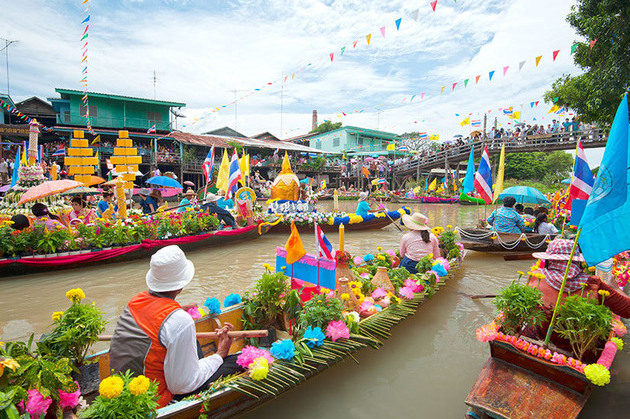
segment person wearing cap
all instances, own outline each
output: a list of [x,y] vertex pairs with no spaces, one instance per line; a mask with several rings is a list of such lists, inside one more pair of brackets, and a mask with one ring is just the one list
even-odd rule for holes
[[495,209],[487,219],[488,224],[492,225],[492,230],[497,232],[512,233],[520,233],[525,231],[525,227],[523,219],[513,207],[516,202],[515,198],[511,196],[506,196],[503,200],[503,205],[501,208]]
[[205,197],[203,206],[201,204],[200,210],[204,212],[208,212],[211,214],[216,214],[217,218],[221,221],[226,225],[234,229],[236,228],[236,223],[234,218],[230,212],[218,206],[217,203],[219,196],[212,193],[208,192]]
[[368,192],[363,191],[359,193],[359,195],[358,202],[356,212],[355,210],[356,215],[363,217],[367,216],[371,209],[369,204],[367,201],[368,196]]
[[150,192],[147,188],[142,188],[139,193],[141,198],[140,203],[142,208],[143,214],[147,214],[154,213],[157,209],[157,203],[154,198],[150,196]]
[[192,209],[194,208],[194,202],[195,192],[191,189],[189,188],[186,192],[185,197],[181,200],[179,204],[180,208],[178,208],[177,212],[182,213],[188,210],[189,208]]
[[427,217],[419,213],[414,213],[412,216],[405,214],[402,217],[403,224],[411,230],[401,238],[400,249],[400,255],[402,259],[399,266],[406,268],[410,273],[414,274],[418,272],[416,266],[421,259],[430,254],[437,258],[440,257],[439,240],[430,230]]
[[193,279],[195,269],[193,264],[178,246],[172,245],[161,249],[151,257],[150,267],[145,279],[148,289],[134,296],[130,301],[117,322],[109,351],[110,367],[117,372],[131,371],[136,375],[143,375],[152,380],[156,380],[158,384],[159,407],[163,407],[173,399],[180,399],[193,393],[207,389],[210,383],[222,376],[242,371],[236,363],[236,355],[228,355],[232,340],[226,333],[234,329],[233,325],[226,322],[221,328],[216,330],[219,335],[216,353],[204,359],[196,339],[195,321],[175,299],[186,285]]

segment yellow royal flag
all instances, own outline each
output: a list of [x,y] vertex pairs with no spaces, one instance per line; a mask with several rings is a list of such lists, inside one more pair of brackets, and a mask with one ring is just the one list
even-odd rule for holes
[[249,155],[244,155],[239,159],[239,164],[242,176],[241,177],[240,181],[241,185],[245,186],[245,177],[249,177]]
[[439,134],[433,134],[435,135],[431,135],[430,138],[431,141],[438,141],[439,139]]
[[499,199],[499,195],[503,192],[504,170],[505,152],[505,147],[504,149],[505,144],[503,143],[500,155],[500,160],[498,169],[497,176],[494,186],[493,201],[497,201]]
[[100,143],[101,139],[100,134],[98,135],[92,140],[91,145],[93,145],[97,143]]
[[289,265],[294,263],[301,259],[306,253],[306,251],[304,247],[297,228],[294,221],[291,226],[291,232],[290,236],[285,245],[286,253],[286,263]]
[[371,183],[373,185],[377,185],[379,180],[380,179],[376,178],[372,180]]
[[229,162],[227,154],[227,149],[225,149],[223,155],[221,164],[218,172],[216,184],[216,188],[223,191],[227,192],[229,177]]
[[513,111],[512,115],[509,116],[509,118],[519,120],[521,119],[521,112],[519,111]]
[[432,182],[430,184],[428,188],[429,191],[435,190],[437,185],[437,178],[434,178]]
[[547,112],[549,113],[553,113],[559,110],[560,109],[557,105],[553,105],[551,109]]
[[387,151],[395,151],[395,144],[391,143],[393,144],[388,144],[386,148]]
[[56,163],[53,162],[53,163],[50,170],[51,180],[57,180],[58,175],[57,172],[57,167]]
[[462,120],[460,124],[462,127],[466,125],[469,125],[470,123],[470,119],[468,116],[466,119]]
[[27,166],[28,164],[27,156],[26,151],[26,147],[24,147],[22,151],[22,153],[20,161],[20,166]]

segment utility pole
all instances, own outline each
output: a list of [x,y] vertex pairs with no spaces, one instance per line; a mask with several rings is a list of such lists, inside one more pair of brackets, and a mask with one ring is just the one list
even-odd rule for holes
[[4,38],[0,38],[1,39],[5,41],[5,46],[0,52],[5,51],[6,59],[6,63],[7,85],[7,96],[10,96],[10,91],[9,70],[9,60],[8,47],[12,44],[18,42],[17,40],[9,40]]
[[283,73],[281,73],[281,92],[280,121],[280,137],[281,141],[283,137],[283,99],[284,81],[283,77],[284,79]]
[[487,121],[487,113],[484,113],[484,119],[483,134],[484,132],[483,139],[485,140],[487,137],[486,133]]
[[234,95],[234,130],[237,130],[237,93],[242,92],[246,92],[250,90],[242,90],[233,89],[228,91],[228,92],[232,92]]
[[156,71],[154,70],[153,74],[153,78],[154,96],[154,101],[156,98],[156,86],[157,80]]
[[377,130],[381,129],[380,128],[380,114],[384,111],[381,109],[377,108]]

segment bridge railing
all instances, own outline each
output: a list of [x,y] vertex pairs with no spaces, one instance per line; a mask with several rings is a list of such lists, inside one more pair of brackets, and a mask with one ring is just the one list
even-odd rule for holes
[[475,150],[475,156],[481,155],[484,145],[488,147],[489,154],[498,154],[504,143],[506,152],[512,152],[539,151],[569,149],[575,146],[579,138],[584,148],[590,148],[605,145],[606,139],[600,129],[591,129],[593,130],[577,131],[549,134],[513,137],[489,138],[478,140],[461,145],[451,147],[428,156],[416,158],[394,165],[393,170],[395,176],[409,174],[419,170],[440,167],[447,161],[455,163],[468,159],[471,147]]

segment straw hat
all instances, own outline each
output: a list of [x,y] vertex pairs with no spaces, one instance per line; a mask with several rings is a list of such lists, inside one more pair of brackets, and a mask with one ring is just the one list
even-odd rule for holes
[[184,288],[193,278],[195,271],[193,263],[187,259],[183,251],[177,245],[171,245],[161,249],[151,257],[150,268],[146,275],[146,284],[151,291],[160,292],[165,292],[178,290]]
[[430,230],[430,228],[427,224],[429,219],[424,215],[416,212],[411,215],[404,214],[402,217],[403,224],[410,229],[415,230]]
[[194,196],[195,194],[195,192],[191,189],[190,188],[186,191],[185,196]]
[[[549,244],[545,252],[539,252],[533,253],[533,257],[538,259],[553,260],[561,260],[568,261],[574,241],[565,239],[554,239]],[[573,257],[573,262],[584,262],[586,261],[577,247]]]
[[368,192],[363,191],[365,192],[360,192],[359,195],[358,202],[365,201],[369,195]]

